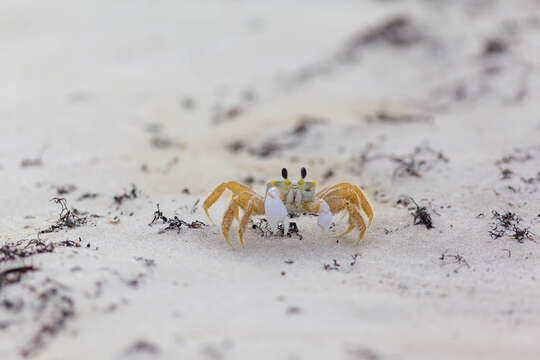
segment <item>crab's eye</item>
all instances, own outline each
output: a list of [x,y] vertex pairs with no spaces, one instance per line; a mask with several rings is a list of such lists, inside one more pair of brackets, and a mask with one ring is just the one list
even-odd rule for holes
[[307,171],[305,167],[302,167],[301,170],[301,175],[302,179],[305,179],[307,175]]
[[285,179],[289,178],[288,177],[288,172],[286,168],[282,168],[282,177]]

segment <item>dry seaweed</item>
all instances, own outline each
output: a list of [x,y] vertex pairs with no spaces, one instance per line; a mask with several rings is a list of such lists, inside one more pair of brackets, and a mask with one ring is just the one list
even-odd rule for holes
[[373,154],[374,148],[375,150],[375,145],[371,143],[367,143],[362,151],[358,155],[354,155],[352,159],[353,167],[353,172],[360,174],[362,174],[364,170],[368,163],[376,160],[388,158],[388,155],[381,153],[377,153]]
[[100,195],[96,193],[90,193],[88,192],[83,194],[78,198],[77,197],[77,201],[80,201],[88,199],[94,199],[98,197]]
[[353,270],[352,268],[356,265],[358,258],[361,255],[357,253],[352,255],[351,256],[351,260],[349,263],[349,267],[346,271],[345,269],[336,259],[332,259],[332,263],[327,263],[323,264],[323,270],[328,271],[343,271],[347,273],[351,272]]
[[115,203],[119,206],[126,200],[129,200],[137,198],[138,194],[138,190],[134,184],[132,184],[131,190],[128,192],[123,192],[125,193],[119,195],[115,195],[113,198]]
[[448,158],[440,151],[436,151],[427,146],[417,146],[412,153],[400,156],[390,155],[390,159],[398,165],[394,170],[392,177],[394,179],[409,176],[422,177],[422,173],[431,170],[433,166],[440,162],[447,163],[449,162]]
[[167,226],[159,231],[158,234],[162,234],[168,231],[173,230],[181,231],[182,227],[186,227],[192,229],[196,229],[207,226],[204,222],[197,220],[191,222],[187,222],[178,218],[176,215],[172,218],[168,218],[164,216],[160,208],[158,203],[157,208],[155,212],[154,211],[154,216],[152,220],[149,224],[149,226],[155,225],[156,221],[161,220],[163,224],[167,224]]
[[127,348],[126,352],[127,354],[144,353],[151,354],[155,354],[159,353],[159,348],[154,344],[146,340],[138,339],[140,340],[137,340],[131,345]]
[[56,189],[58,195],[65,195],[70,193],[76,190],[78,188],[74,185],[71,184],[69,185],[58,186]]
[[492,212],[494,221],[491,224],[491,230],[488,231],[492,239],[497,239],[505,236],[506,235],[515,240],[519,243],[523,243],[527,240],[535,242],[535,234],[530,231],[528,227],[521,227],[520,224],[523,219],[516,214],[508,211],[502,214],[494,210]]
[[253,156],[264,158],[277,154],[285,150],[294,148],[298,146],[302,143],[303,139],[311,130],[315,126],[326,124],[329,121],[325,118],[317,117],[302,114],[291,129],[263,140],[260,144],[251,146],[248,149],[248,153]]
[[442,267],[449,264],[455,264],[459,265],[453,270],[454,273],[458,273],[461,268],[465,267],[470,268],[470,266],[465,258],[461,255],[457,253],[453,254],[450,254],[448,248],[447,250],[446,249],[441,255],[439,259],[442,261],[441,266]]
[[420,42],[423,38],[417,25],[413,23],[411,19],[404,15],[395,15],[370,28],[366,31],[364,30],[352,36],[338,52],[336,56],[340,62],[344,63],[355,62],[361,49],[369,45],[380,44],[384,44],[397,47],[409,46]]
[[414,205],[414,207],[409,207],[408,209],[413,217],[413,225],[425,225],[428,230],[434,228],[432,221],[431,216],[425,206],[419,206],[415,200],[410,196],[406,196],[401,198],[397,202],[397,204],[402,204],[407,207],[410,203],[410,200]]
[[499,55],[505,53],[508,49],[508,43],[504,40],[500,38],[490,38],[485,41],[483,51],[483,55],[486,56],[490,56]]
[[39,269],[34,266],[18,266],[20,267],[11,268],[0,272],[0,290],[4,285],[8,285],[12,284],[17,283],[21,280],[22,276],[28,272],[36,271]]
[[20,164],[20,166],[24,168],[31,167],[40,167],[43,165],[42,160],[41,158],[26,158],[28,159],[23,159]]
[[22,241],[15,243],[8,243],[3,245],[0,249],[0,263],[8,261],[30,257],[37,254],[45,253],[49,253],[54,251],[54,244],[52,243],[46,244],[36,239],[34,240],[40,242],[35,246],[30,249],[28,244],[26,247],[21,247]]
[[247,110],[241,105],[233,105],[226,108],[219,104],[214,106],[213,113],[211,121],[214,125],[219,125],[226,122],[234,120],[244,114]]
[[164,136],[160,135],[155,135],[157,136],[152,137],[150,141],[151,146],[154,148],[162,150],[163,149],[176,148],[183,149],[185,148],[185,144],[179,141],[176,141],[169,137]]
[[259,233],[261,237],[267,237],[271,236],[278,237],[285,237],[285,236],[289,237],[296,236],[299,240],[303,240],[303,235],[300,233],[296,223],[291,221],[289,224],[289,229],[286,235],[283,224],[279,224],[276,233],[273,232],[267,220],[263,218],[256,222],[254,220],[250,220],[251,228],[255,230]]
[[339,271],[341,266],[337,261],[338,260],[334,259],[332,260],[332,264],[323,264],[323,269],[326,271]]
[[135,259],[136,261],[143,262],[146,267],[154,267],[156,265],[154,260],[152,259],[142,257],[138,256],[140,257],[135,257]]
[[23,240],[13,243],[4,244],[0,249],[0,263],[14,260],[27,258],[36,255],[46,253],[52,253],[56,247],[81,247],[81,240],[79,237],[79,242],[68,240],[57,242],[44,243],[42,240],[38,239]]
[[401,113],[392,113],[386,110],[378,110],[374,115],[370,115],[366,117],[366,121],[370,123],[376,123],[396,125],[402,124],[419,123],[427,123],[433,120],[432,116],[423,114]]
[[67,205],[67,201],[63,198],[54,198],[51,200],[60,205],[61,209],[57,222],[46,229],[41,230],[37,233],[39,234],[55,232],[62,229],[69,228],[73,228],[81,226],[87,223],[87,217],[81,215],[83,214],[76,210],[77,209],[70,210]]
[[518,163],[523,163],[528,161],[534,158],[531,152],[531,149],[519,148],[515,148],[513,152],[503,156],[503,157],[495,162],[495,165],[505,165],[517,162]]
[[239,140],[235,140],[227,145],[226,148],[231,152],[236,153],[244,149],[245,148],[245,144],[243,141]]
[[44,290],[37,295],[38,302],[37,313],[40,319],[46,318],[38,328],[38,329],[22,349],[19,353],[24,357],[29,357],[38,354],[45,346],[46,340],[58,335],[65,327],[67,322],[75,316],[75,308],[73,299],[65,293],[65,287],[49,279],[45,283],[52,282],[56,284]]

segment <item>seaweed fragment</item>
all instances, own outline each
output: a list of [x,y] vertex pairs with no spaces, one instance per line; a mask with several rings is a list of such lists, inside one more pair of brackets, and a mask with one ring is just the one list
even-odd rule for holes
[[403,113],[394,113],[384,109],[377,111],[374,115],[370,115],[366,117],[366,121],[370,123],[377,123],[395,125],[417,123],[427,123],[433,120],[432,116],[423,114]]
[[397,201],[397,204],[401,204],[407,206],[410,204],[410,200],[414,205],[414,207],[408,207],[408,209],[413,217],[413,225],[425,225],[428,230],[434,228],[432,221],[431,215],[430,214],[425,206],[419,206],[415,200],[410,196],[404,196]]
[[289,237],[296,236],[299,240],[303,240],[303,236],[300,232],[296,223],[297,222],[289,222],[289,229],[286,235],[283,224],[279,224],[277,228],[277,232],[275,234],[272,230],[267,220],[263,218],[256,222],[254,220],[250,220],[251,228],[255,230],[259,233],[261,237],[267,237],[271,236],[278,237],[285,237],[285,236]]
[[24,168],[31,167],[40,167],[43,165],[42,160],[40,157],[38,158],[27,158],[22,160],[20,164],[20,166]]
[[524,243],[526,239],[535,242],[535,234],[530,231],[528,227],[521,227],[520,224],[523,219],[513,212],[508,211],[502,214],[494,210],[492,212],[493,216],[492,219],[494,220],[491,224],[492,228],[488,233],[492,239],[497,239],[507,235],[512,239],[516,240],[519,243]]
[[123,192],[125,193],[119,195],[115,195],[113,198],[115,203],[119,206],[126,200],[129,200],[137,198],[138,194],[138,190],[134,184],[131,185],[131,190],[128,192]]
[[423,38],[417,25],[408,17],[404,15],[395,15],[386,19],[366,30],[363,30],[351,37],[338,52],[336,56],[340,62],[345,63],[356,62],[361,49],[369,45],[380,44],[385,44],[390,46],[401,47],[412,45],[420,42]]
[[96,193],[92,193],[88,192],[83,194],[78,198],[75,200],[80,201],[88,199],[94,199],[98,197],[100,195]]
[[21,279],[24,274],[28,272],[36,271],[39,269],[34,266],[18,266],[20,267],[11,268],[0,272],[0,290],[4,285],[8,285],[18,283]]
[[127,354],[144,353],[151,354],[155,354],[159,353],[159,349],[156,345],[152,343],[147,340],[142,339],[138,339],[140,340],[137,340],[131,345],[127,348],[126,352]]
[[62,229],[78,227],[86,224],[88,219],[75,209],[71,210],[68,208],[66,198],[58,198],[56,197],[50,200],[60,205],[61,209],[59,214],[59,218],[56,223],[50,226],[46,229],[40,230],[37,234],[50,233],[55,232]]
[[58,186],[56,189],[57,193],[59,196],[68,194],[76,190],[77,188],[75,185],[71,184],[67,185]]
[[154,216],[152,220],[149,224],[150,227],[157,221],[161,220],[163,224],[167,224],[167,226],[158,231],[158,234],[162,234],[168,231],[173,230],[177,230],[177,233],[181,231],[182,227],[186,227],[192,229],[196,229],[207,226],[204,222],[197,220],[191,222],[187,222],[175,216],[172,218],[167,218],[160,209],[159,204],[157,204],[157,208],[155,212],[154,211]]
[[505,53],[508,49],[509,48],[508,43],[501,38],[491,38],[486,40],[484,44],[483,53],[481,53],[485,56],[490,56],[499,55]]
[[219,125],[226,122],[234,120],[244,114],[247,110],[243,106],[238,104],[225,108],[221,105],[217,104],[214,108],[212,118],[211,120],[214,125]]
[[298,146],[302,143],[303,139],[311,130],[315,126],[326,124],[329,121],[326,118],[308,115],[302,115],[297,120],[293,127],[279,134],[270,137],[264,140],[259,144],[249,147],[247,151],[250,155],[263,158],[269,157],[288,149],[292,149]]
[[326,271],[339,271],[341,266],[337,261],[338,260],[334,259],[332,260],[332,264],[326,264],[328,263],[323,264],[323,269]]
[[358,258],[361,255],[357,253],[352,255],[351,256],[351,260],[349,263],[349,267],[346,271],[345,269],[336,259],[332,259],[332,262],[323,264],[323,270],[328,271],[343,271],[347,273],[351,272],[353,270],[352,268],[356,265]]
[[390,155],[390,159],[398,165],[394,170],[392,177],[394,179],[407,176],[422,177],[423,172],[431,170],[435,164],[442,162],[447,164],[449,160],[442,152],[434,150],[428,146],[417,146],[412,153],[403,155],[402,156]]
[[[37,309],[38,319],[45,319],[40,325],[35,333],[20,351],[21,355],[26,358],[38,354],[45,346],[46,340],[54,337],[63,331],[68,321],[75,316],[75,306],[74,301],[69,295],[65,293],[65,287],[57,282],[56,284],[38,293],[37,296],[38,304]],[[55,282],[49,279],[46,279],[45,283]]]
[[470,268],[470,266],[466,259],[461,255],[459,253],[451,254],[450,254],[448,249],[440,255],[439,261],[440,260],[444,262],[442,263],[441,264],[441,268],[442,267],[449,264],[457,264],[458,266],[453,271],[454,273],[458,273],[461,268],[465,267]]

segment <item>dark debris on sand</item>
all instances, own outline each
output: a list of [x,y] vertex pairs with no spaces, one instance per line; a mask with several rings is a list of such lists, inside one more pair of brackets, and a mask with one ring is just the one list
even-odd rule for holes
[[39,254],[48,253],[52,253],[56,247],[75,247],[79,248],[82,247],[80,237],[78,241],[66,240],[58,242],[54,242],[46,243],[39,239],[22,240],[12,243],[7,243],[0,247],[0,263],[28,258]]
[[125,193],[119,195],[115,195],[113,198],[115,203],[119,206],[126,200],[129,200],[136,199],[138,195],[138,191],[135,185],[133,183],[131,189],[129,192],[123,192]]
[[[428,230],[434,228],[432,221],[431,215],[430,214],[425,206],[419,206],[415,200],[410,196],[404,196],[397,201],[396,203],[407,207],[413,217],[413,225],[425,225]],[[411,201],[414,205],[414,207],[409,207]]]
[[497,239],[506,236],[517,241],[519,243],[523,243],[527,240],[535,242],[535,234],[530,231],[528,227],[522,227],[521,224],[522,218],[512,212],[508,211],[502,214],[494,210],[492,213],[493,214],[491,226],[489,233],[492,239]]
[[390,159],[397,164],[392,176],[393,179],[407,176],[422,177],[422,173],[430,170],[438,163],[447,163],[450,161],[442,152],[434,150],[428,146],[417,146],[412,153],[403,155],[402,156],[390,155]]
[[[66,198],[54,198],[50,201],[54,201],[55,203],[60,205],[61,209],[59,214],[59,218],[56,223],[50,226],[46,229],[40,230],[38,234],[49,233],[58,231],[62,229],[79,227],[86,224],[88,220],[86,213],[82,213],[75,209],[71,210],[68,208]],[[93,215],[94,218],[98,215]]]
[[285,236],[289,237],[296,236],[299,240],[303,240],[303,235],[300,233],[296,223],[294,222],[290,222],[289,227],[287,234],[285,234],[284,226],[281,224],[278,225],[277,233],[274,234],[267,220],[263,218],[257,221],[250,220],[251,228],[255,230],[259,233],[261,237],[267,237],[271,236],[278,237],[285,237]]
[[162,229],[157,233],[162,234],[168,231],[175,230],[179,233],[183,227],[192,229],[196,229],[207,226],[204,222],[197,220],[191,222],[187,222],[178,218],[176,215],[172,218],[167,218],[160,209],[159,204],[157,204],[157,208],[155,212],[154,211],[154,216],[152,220],[149,224],[149,226],[154,225],[157,221],[161,221],[162,223],[168,225]]

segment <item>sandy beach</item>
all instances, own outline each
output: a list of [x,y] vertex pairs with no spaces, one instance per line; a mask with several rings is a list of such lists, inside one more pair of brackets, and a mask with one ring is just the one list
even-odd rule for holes
[[[540,114],[540,3],[534,0],[384,1],[149,1],[35,2],[6,0],[0,7],[0,359],[334,359],[355,360],[458,359],[540,359]],[[209,210],[216,225],[212,225],[201,204],[218,183],[237,180],[264,196],[267,180],[280,177],[283,166],[296,178],[304,166],[319,188],[343,182],[361,186],[375,210],[374,222],[357,246],[358,230],[340,238],[335,236],[347,228],[347,218],[335,214],[328,234],[317,232],[317,216],[291,217],[298,230],[285,235],[268,233],[263,216],[253,217],[240,247],[235,220],[231,233],[232,249],[223,238],[220,225],[232,195],[227,191]]]

